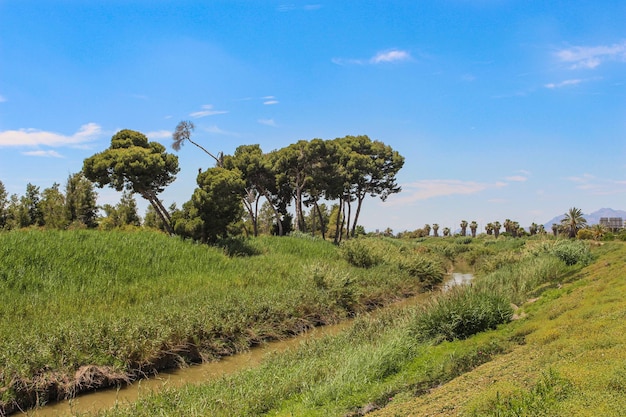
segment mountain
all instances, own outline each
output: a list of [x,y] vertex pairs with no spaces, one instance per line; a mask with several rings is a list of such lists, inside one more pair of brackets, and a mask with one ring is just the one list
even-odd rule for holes
[[[598,224],[601,217],[620,217],[626,220],[626,211],[622,210],[616,210],[609,208],[602,208],[590,214],[583,214],[583,217],[587,220],[587,224],[590,225]],[[544,224],[546,231],[550,231],[553,223],[559,224],[565,216],[564,214],[561,215],[557,216],[552,219]]]

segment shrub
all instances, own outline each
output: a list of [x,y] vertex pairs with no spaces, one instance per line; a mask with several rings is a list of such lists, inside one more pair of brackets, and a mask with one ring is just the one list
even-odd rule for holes
[[499,324],[510,321],[513,311],[509,301],[503,296],[482,291],[478,291],[471,287],[457,287],[441,295],[432,302],[417,316],[414,329],[418,337],[422,340],[434,339],[436,341],[463,339],[482,331],[495,328]]
[[588,244],[580,241],[572,241],[560,240],[551,248],[550,252],[566,263],[566,265],[573,265],[579,263],[583,265],[587,265],[592,261],[592,256]]
[[584,240],[592,240],[594,237],[593,232],[589,229],[580,229],[577,233],[577,239]]
[[399,267],[413,277],[417,278],[428,287],[432,287],[437,284],[443,282],[444,272],[441,266],[433,261],[420,256],[413,256],[407,259],[407,258],[399,260]]
[[368,268],[378,265],[382,262],[382,258],[378,255],[367,245],[363,239],[352,239],[342,243],[340,249],[341,256],[352,265],[357,267]]

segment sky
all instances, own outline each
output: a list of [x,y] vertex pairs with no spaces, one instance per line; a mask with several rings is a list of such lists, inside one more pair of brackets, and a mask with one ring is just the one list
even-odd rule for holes
[[[457,229],[461,220],[477,221],[482,231],[488,222],[511,219],[525,226],[544,223],[575,206],[587,214],[604,207],[626,210],[626,4],[623,0],[538,2],[526,0],[294,1],[96,0],[0,0],[0,178],[9,194],[23,195],[29,182],[44,189],[58,182],[63,189],[69,175],[80,171],[84,159],[109,147],[111,136],[121,129],[139,130],[171,151],[171,134],[180,120],[191,120],[196,126],[193,138],[213,153],[232,154],[238,145],[259,144],[266,153],[303,139],[365,135],[388,144],[406,158],[397,178],[403,190],[387,199],[367,198],[359,222],[368,230],[414,230],[428,223]],[[161,195],[166,206],[175,202],[179,207],[192,196],[198,169],[214,166],[210,157],[188,143],[178,153],[181,170],[176,180]],[[108,188],[98,189],[100,204],[118,202],[121,194]],[[148,205],[136,196],[142,210]]]

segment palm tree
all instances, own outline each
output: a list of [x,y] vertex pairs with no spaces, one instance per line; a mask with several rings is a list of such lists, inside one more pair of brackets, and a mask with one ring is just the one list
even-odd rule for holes
[[591,227],[591,231],[595,240],[597,241],[601,239],[605,234],[606,233],[606,229],[603,225],[599,224],[596,224]]
[[424,231],[426,236],[429,236],[430,235],[431,227],[429,224],[425,224],[423,228]]
[[469,226],[471,231],[472,237],[474,238],[476,237],[476,233],[478,226],[477,222],[476,221],[472,221]]
[[529,234],[532,236],[536,234],[537,234],[538,228],[539,228],[537,224],[533,222],[530,226],[529,229]]
[[486,230],[487,235],[492,235],[494,231],[494,224],[492,223],[488,223],[485,227],[485,232]]
[[545,235],[546,233],[545,226],[542,224],[538,226],[538,233],[542,235]]
[[561,222],[561,224],[568,233],[570,238],[575,238],[578,231],[586,226],[586,220],[583,216],[582,210],[574,207],[571,207],[567,213],[565,213],[565,218]]
[[445,237],[450,236],[450,228],[448,227],[444,227],[443,232],[443,234]]
[[497,239],[500,233],[501,225],[499,221],[497,221],[493,223],[493,229],[496,240]]
[[432,230],[433,228],[433,233],[434,237],[438,237],[438,233],[439,225],[435,223],[434,225],[433,223]]
[[466,236],[466,231],[468,224],[469,223],[465,220],[462,220],[460,224],[461,230],[461,236]]
[[557,236],[558,234],[558,230],[559,228],[557,224],[555,223],[553,223],[551,228],[554,236]]

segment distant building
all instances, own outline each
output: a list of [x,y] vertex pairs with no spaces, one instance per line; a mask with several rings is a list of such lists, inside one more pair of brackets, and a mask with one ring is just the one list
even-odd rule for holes
[[624,223],[622,218],[620,217],[601,217],[600,220],[600,225],[604,226],[604,227],[612,232],[616,232],[623,228],[624,227]]

